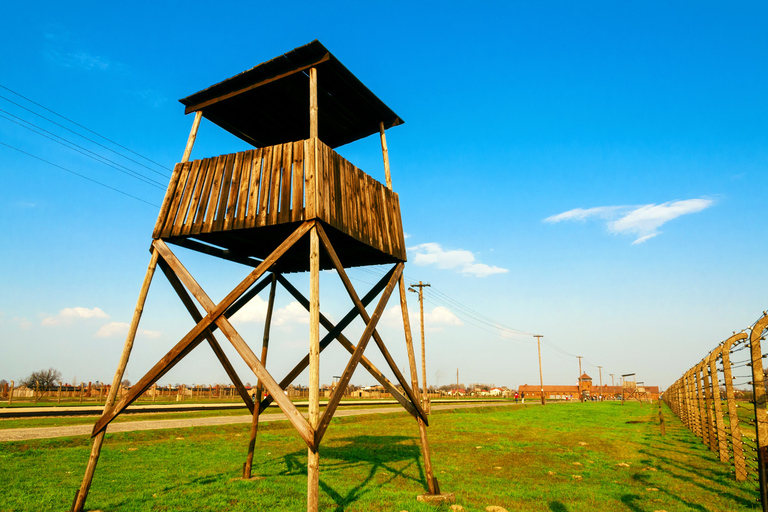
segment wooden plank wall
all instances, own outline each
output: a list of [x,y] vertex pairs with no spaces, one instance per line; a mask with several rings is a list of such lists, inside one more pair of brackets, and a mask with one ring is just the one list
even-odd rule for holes
[[[309,139],[183,163],[176,164],[153,234],[155,239],[261,227],[318,218],[364,243],[401,260],[405,260],[405,248],[398,196],[349,162],[320,141]],[[317,150],[316,158],[309,157]]]

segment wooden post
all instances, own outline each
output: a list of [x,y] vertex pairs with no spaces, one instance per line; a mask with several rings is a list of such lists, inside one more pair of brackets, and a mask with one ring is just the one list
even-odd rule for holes
[[541,405],[545,405],[546,403],[544,394],[543,379],[542,365],[541,360],[540,339],[544,335],[534,335],[537,339],[538,353],[540,376],[541,401]]
[[152,401],[154,402],[156,401],[157,389],[157,384],[155,383],[153,384],[152,393]]
[[727,463],[729,460],[728,445],[726,437],[725,429],[722,406],[722,399],[720,394],[719,379],[716,364],[716,359],[721,356],[723,345],[720,345],[712,354],[710,358],[710,373],[712,389],[712,396],[714,419],[714,427],[717,433],[717,438],[718,442],[716,448],[718,452],[720,460]]
[[196,138],[202,116],[202,110],[198,110],[200,111],[195,112],[195,116],[191,130],[185,149],[181,162],[183,163],[188,161],[191,156],[191,154]]
[[705,401],[706,417],[709,434],[708,445],[711,451],[716,451],[717,447],[719,432],[717,431],[713,412],[714,381],[716,377],[712,378],[710,375],[710,363],[713,355],[711,351],[703,361],[702,372]]
[[660,397],[658,400],[658,409],[660,428],[660,432],[663,437],[665,434],[665,425],[663,413],[662,408],[662,401]]
[[[39,381],[36,380],[35,383],[34,402],[36,404],[38,403],[39,395]],[[82,401],[82,394],[81,396],[81,403]]]
[[[112,407],[131,352],[146,299],[158,259],[158,252],[153,250],[150,261],[139,295],[133,317],[116,372],[105,403],[104,412]],[[82,483],[72,508],[72,512],[82,512],[93,477],[106,431],[106,427],[98,433],[93,439],[91,452]]]
[[[310,329],[309,358],[309,425],[313,432],[317,430],[319,423],[319,357],[320,353],[319,340],[319,316],[320,312],[319,287],[319,271],[320,267],[319,256],[319,236],[315,225],[310,231],[310,314],[309,325]],[[319,446],[308,447],[307,512],[317,512],[319,505]],[[315,137],[317,136],[316,129],[316,68],[310,68],[310,80],[312,84],[314,108],[313,112]]]
[[310,133],[309,135],[310,139],[318,138],[318,107],[317,84],[317,68],[313,67],[309,69],[310,92]]
[[15,382],[12,380],[11,382],[9,394],[9,406],[12,405],[13,401],[13,397],[14,387]]
[[57,396],[57,404],[60,403],[61,399],[61,391],[62,383],[63,382],[59,381],[59,384]]
[[[259,405],[261,401],[263,392],[262,383],[258,380],[255,395],[250,436],[247,459],[243,471],[243,479],[250,479],[251,475],[252,465],[259,420],[260,409]],[[269,296],[269,300],[265,320],[261,358],[262,365],[266,367],[268,346],[277,280],[273,273]]]
[[728,410],[735,476],[737,481],[744,481],[747,477],[746,462],[744,457],[741,428],[739,424],[738,414],[733,385],[733,381],[730,358],[730,354],[731,348],[734,342],[747,339],[747,334],[743,332],[733,335],[725,341],[721,352],[722,358]]
[[704,397],[704,384],[702,372],[704,365],[703,359],[695,368],[695,377],[697,389],[699,411],[699,415],[701,430],[701,434],[702,441],[705,445],[709,446],[710,433],[707,419],[706,404]]
[[752,370],[752,377],[754,396],[754,402],[758,455],[758,463],[761,505],[764,512],[768,512],[768,424],[768,412],[766,408],[767,398],[764,383],[764,378],[761,348],[761,341],[763,337],[763,332],[768,326],[768,315],[764,314],[752,328],[750,336],[750,346]]
[[379,123],[381,145],[384,164],[386,182],[388,189],[392,190],[392,184],[390,170],[390,165],[388,155],[388,151],[385,133],[384,122]]

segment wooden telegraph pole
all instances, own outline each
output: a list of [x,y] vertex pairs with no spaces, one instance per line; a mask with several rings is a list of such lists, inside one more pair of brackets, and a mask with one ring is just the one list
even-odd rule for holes
[[579,360],[579,377],[578,381],[579,385],[579,393],[580,397],[579,397],[581,402],[584,402],[584,396],[581,387],[581,383],[582,369],[581,360],[584,356],[576,356]]
[[602,366],[598,366],[599,372],[599,376],[600,390],[600,399],[601,401],[604,400],[604,392],[602,388],[603,387],[602,382],[602,374],[601,369],[602,371]]
[[541,404],[545,406],[545,400],[543,382],[543,377],[541,359],[540,340],[543,335],[533,335],[537,338],[538,354],[539,362],[540,378],[541,400]]
[[[425,339],[424,320],[423,297],[423,288],[431,286],[429,284],[425,284],[421,281],[417,284],[411,284],[408,291],[418,293],[420,305],[420,316],[421,338],[421,349],[422,371],[423,389],[422,402],[422,406],[426,413],[430,413],[430,408],[428,394],[426,375],[425,352]],[[419,287],[418,292],[414,288]]]

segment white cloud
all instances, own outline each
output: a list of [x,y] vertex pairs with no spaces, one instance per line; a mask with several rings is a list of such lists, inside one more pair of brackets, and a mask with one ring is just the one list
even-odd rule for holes
[[429,326],[460,326],[464,324],[454,313],[447,308],[438,305],[429,312],[425,312],[425,328]]
[[[127,335],[129,328],[129,324],[124,322],[111,322],[102,326],[93,336],[98,338],[123,337]],[[161,332],[142,329],[137,330],[137,336],[148,338],[158,338],[161,336]]]
[[[425,310],[425,329],[431,331],[442,331],[443,327],[448,326],[461,326],[465,324],[449,309],[438,305],[431,310]],[[392,327],[398,327],[402,328],[403,319],[400,305],[393,305],[385,310],[379,323]],[[420,315],[418,307],[409,307],[409,317],[412,333],[414,337],[418,337],[420,328]]]
[[570,220],[585,220],[591,217],[601,218],[607,220],[607,227],[610,232],[618,234],[632,234],[638,237],[631,243],[635,245],[640,244],[660,234],[659,228],[667,222],[683,215],[699,212],[713,205],[715,201],[708,199],[690,199],[686,200],[669,201],[661,204],[650,204],[639,206],[604,206],[585,209],[577,208],[546,218],[544,222],[553,223]]
[[272,323],[278,326],[286,326],[296,324],[309,324],[309,312],[297,302],[293,301],[283,308],[278,309],[274,311]]
[[441,269],[456,269],[460,272],[478,277],[485,277],[492,274],[503,273],[508,272],[508,269],[488,265],[476,262],[475,257],[472,252],[460,249],[456,250],[444,250],[439,243],[422,243],[407,249],[409,252],[414,253],[413,263],[418,266],[435,265]]
[[266,316],[268,302],[264,300],[258,295],[254,297],[230,318],[234,321],[245,322],[263,322]]
[[[304,307],[294,300],[284,307],[273,310],[272,325],[285,327],[298,324],[309,325],[309,314]],[[239,322],[258,323],[262,323],[265,321],[268,303],[259,296],[256,296],[237,312],[231,319]]]
[[54,316],[44,318],[41,323],[42,325],[51,326],[63,324],[68,324],[75,320],[97,318],[109,318],[109,315],[99,308],[97,307],[90,309],[82,307],[75,307],[73,308],[67,308],[60,310],[58,314]]

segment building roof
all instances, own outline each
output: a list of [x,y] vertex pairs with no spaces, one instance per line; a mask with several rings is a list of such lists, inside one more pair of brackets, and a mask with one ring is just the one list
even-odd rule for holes
[[334,148],[368,136],[379,131],[379,123],[383,121],[385,129],[402,124],[402,120],[334,57],[318,40],[311,42],[180,100],[186,106],[185,114],[201,110],[205,118],[256,147],[268,146],[309,138],[309,68],[316,67],[318,75],[318,137],[327,145]]
[[590,380],[591,382],[592,378],[590,376],[585,373],[584,373],[580,376],[580,380]]

